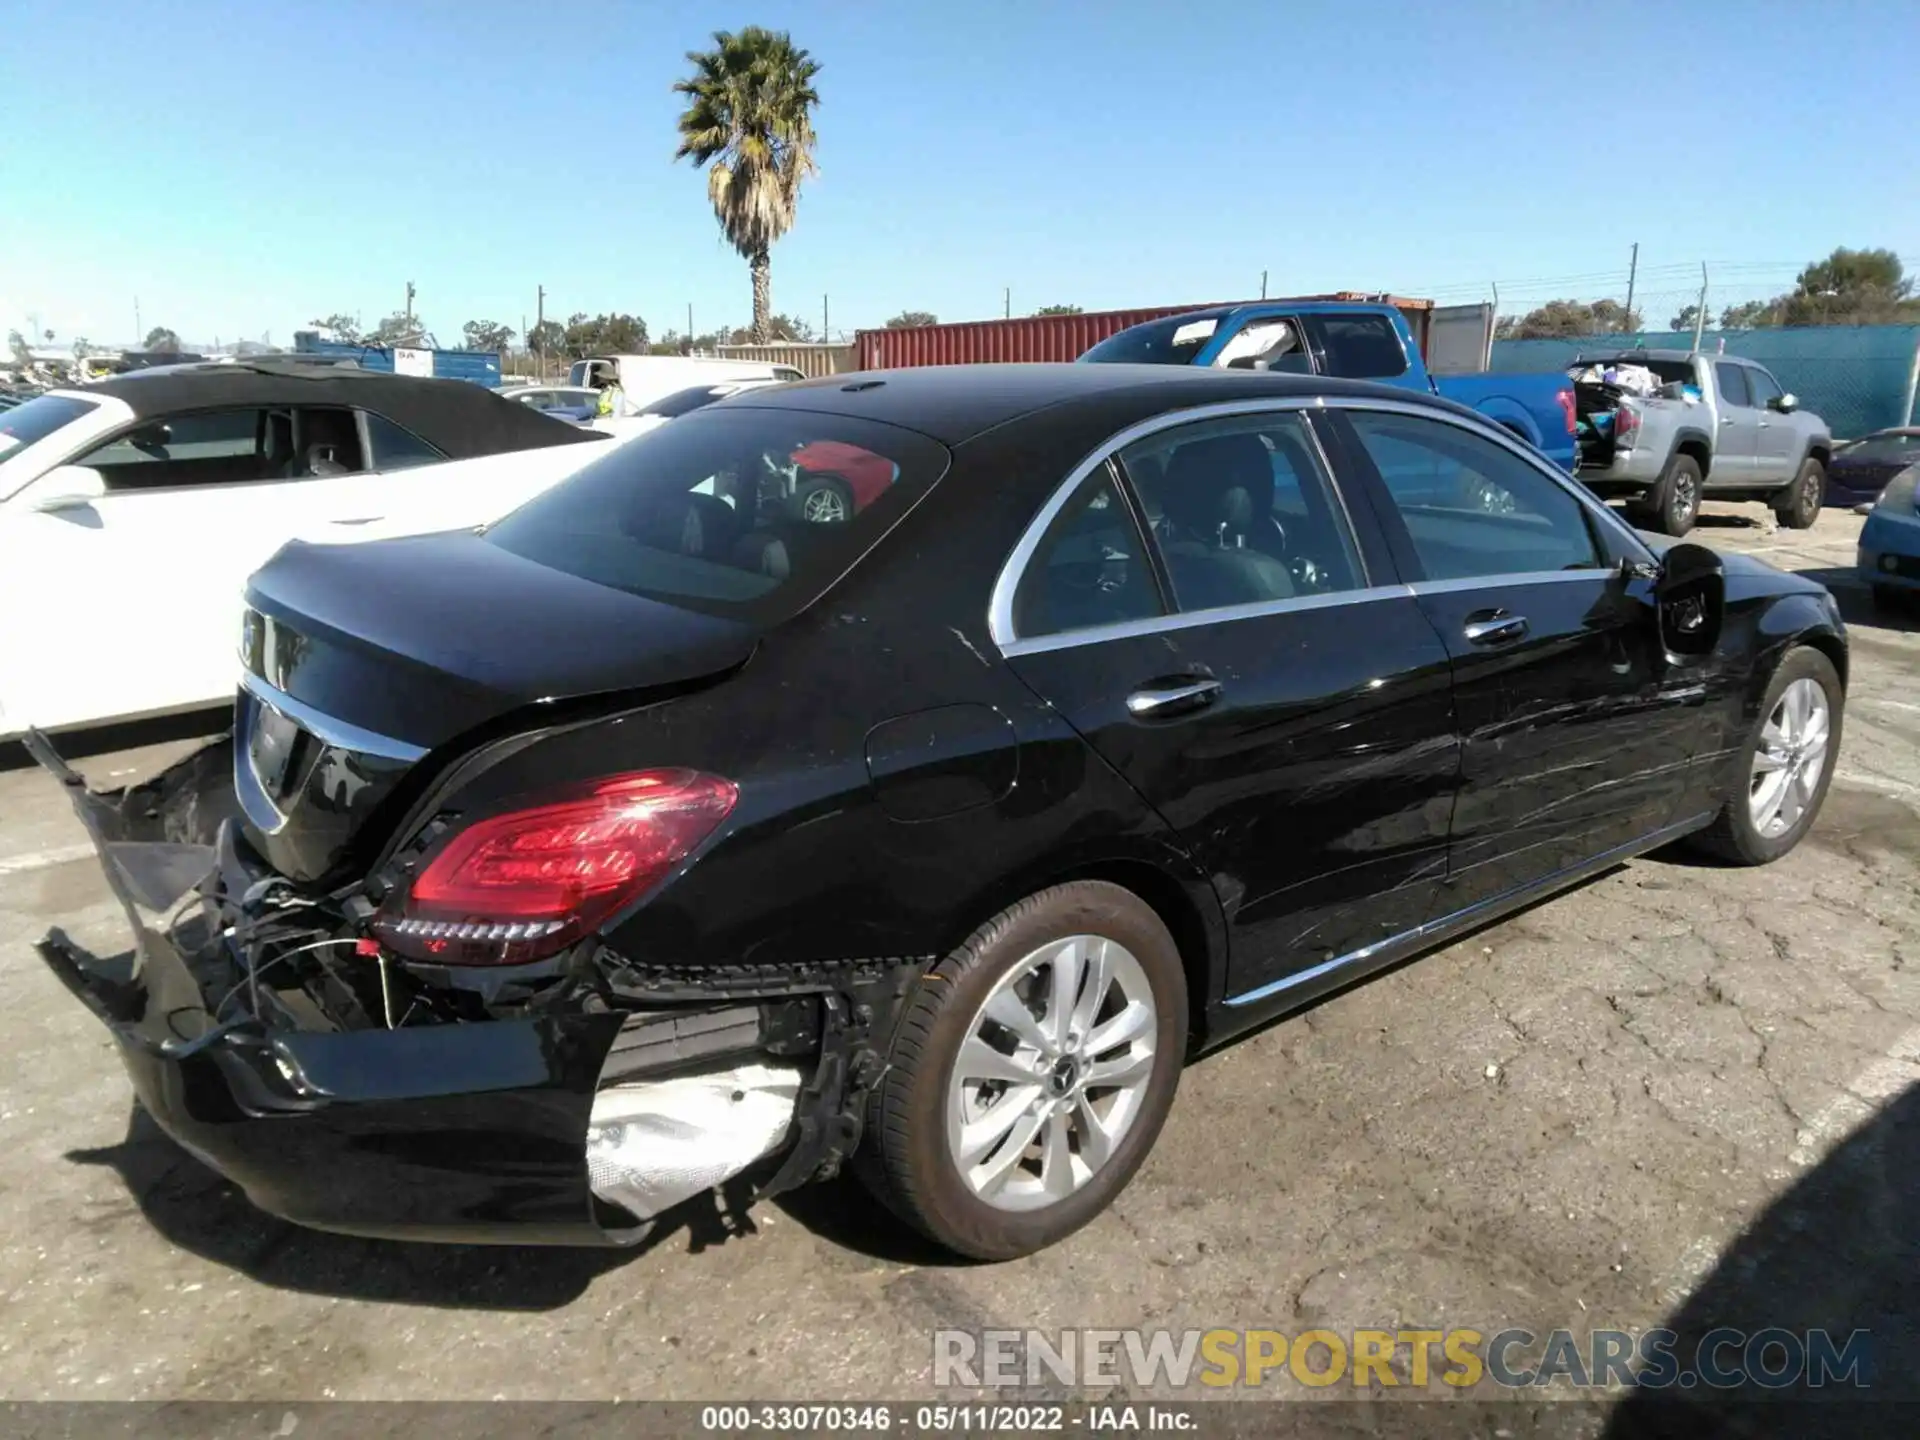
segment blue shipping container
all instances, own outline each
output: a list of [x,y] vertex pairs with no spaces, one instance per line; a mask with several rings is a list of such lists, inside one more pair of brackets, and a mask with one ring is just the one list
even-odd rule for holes
[[500,385],[502,375],[499,355],[493,352],[418,348],[391,348],[326,340],[313,331],[298,331],[295,336],[295,353],[353,359],[362,369],[392,373],[402,373],[467,381],[489,387]]

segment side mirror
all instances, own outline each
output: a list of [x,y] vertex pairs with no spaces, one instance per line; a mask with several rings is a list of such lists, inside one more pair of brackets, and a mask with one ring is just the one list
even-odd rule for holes
[[33,483],[27,497],[29,509],[37,512],[48,513],[85,507],[104,497],[108,492],[104,478],[98,469],[77,465],[63,465],[46,472]]
[[1793,413],[1798,407],[1798,401],[1797,396],[1790,392],[1774,398],[1769,403],[1769,407],[1779,413],[1786,414]]
[[1725,573],[1723,558],[1706,546],[1682,542],[1666,549],[1654,587],[1662,639],[1669,652],[1679,655],[1711,653],[1718,641],[1724,611]]

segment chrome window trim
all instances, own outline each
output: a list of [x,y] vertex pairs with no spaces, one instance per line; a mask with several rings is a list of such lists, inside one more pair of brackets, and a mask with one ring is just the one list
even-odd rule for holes
[[[1383,397],[1348,395],[1307,395],[1216,402],[1161,413],[1126,427],[1100,443],[1071,470],[1032,519],[1002,565],[990,595],[987,619],[989,635],[1004,656],[1033,653],[1226,619],[1408,595],[1496,585],[1604,577],[1609,569],[1537,572],[1377,586],[1220,609],[1177,612],[1145,620],[1021,639],[1013,624],[1013,600],[1027,566],[1054,518],[1081,484],[1101,466],[1138,441],[1167,430],[1217,418],[1337,409],[1401,414],[1451,425],[1505,447],[1559,486],[1607,530],[1648,563],[1657,563],[1652,551],[1603,502],[1524,440],[1475,412],[1450,410]],[[1316,433],[1312,440],[1351,531],[1352,520],[1342,482]]]
[[1560,569],[1545,571],[1505,573],[1414,582],[1406,588],[1415,595],[1440,594],[1480,589],[1521,585],[1525,586],[1582,581],[1607,581],[1618,572],[1604,565],[1578,569]]
[[998,643],[1003,655],[1010,658],[1117,640],[1142,637],[1207,624],[1227,624],[1242,620],[1327,608],[1339,605],[1372,603],[1380,600],[1409,598],[1414,592],[1407,584],[1391,584],[1174,613]]

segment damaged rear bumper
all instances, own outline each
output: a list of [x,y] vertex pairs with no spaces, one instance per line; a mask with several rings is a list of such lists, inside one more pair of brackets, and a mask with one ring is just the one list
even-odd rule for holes
[[[879,1046],[913,966],[889,961],[802,975],[657,976],[656,1002],[572,1005],[456,1022],[349,1025],[293,995],[277,1004],[267,970],[243,938],[268,876],[237,834],[226,748],[212,745],[147,785],[112,794],[92,793],[39,735],[28,735],[29,750],[65,785],[135,933],[130,960],[102,960],[56,929],[38,947],[49,968],[109,1027],[141,1103],[168,1134],[272,1214],[316,1228],[370,1236],[437,1241],[606,1245],[638,1239],[651,1216],[771,1155],[785,1153],[758,1190],[765,1195],[834,1171],[858,1142],[865,1089],[880,1072]],[[644,969],[620,959],[629,994]]]

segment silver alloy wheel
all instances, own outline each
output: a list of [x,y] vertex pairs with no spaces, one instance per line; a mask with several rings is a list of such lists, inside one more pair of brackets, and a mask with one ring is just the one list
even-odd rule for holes
[[802,507],[804,519],[814,523],[837,523],[848,519],[846,502],[839,492],[831,486],[824,485],[807,495]]
[[1690,519],[1697,508],[1696,484],[1691,477],[1681,474],[1674,477],[1674,494],[1673,501],[1674,519],[1683,522]]
[[1041,946],[1008,970],[973,1017],[954,1064],[946,1101],[949,1150],[968,1188],[998,1210],[1027,1211],[1058,1203],[1080,1190],[1110,1160],[1143,1109],[1154,1066],[1158,1016],[1147,974],[1137,958],[1117,940],[1081,933]]
[[1762,728],[1752,765],[1749,801],[1751,822],[1760,837],[1778,838],[1796,826],[1817,792],[1826,761],[1830,734],[1830,707],[1824,688],[1811,678],[1794,680],[1781,695]]

